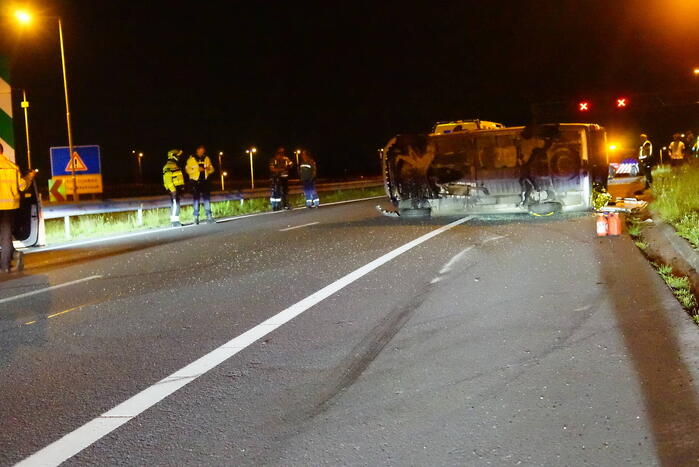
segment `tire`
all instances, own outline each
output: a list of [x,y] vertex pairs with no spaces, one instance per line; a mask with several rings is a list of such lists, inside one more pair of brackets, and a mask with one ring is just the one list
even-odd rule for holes
[[431,216],[431,208],[404,208],[399,210],[400,217],[404,218],[415,219],[429,219]]
[[554,215],[562,211],[562,205],[557,202],[545,202],[543,203],[534,204],[529,206],[529,212],[533,215],[539,217],[546,217]]

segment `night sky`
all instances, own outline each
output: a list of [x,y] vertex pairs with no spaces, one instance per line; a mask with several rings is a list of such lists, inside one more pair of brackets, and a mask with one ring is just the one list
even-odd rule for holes
[[[211,153],[226,152],[227,169],[239,178],[247,177],[244,149],[255,144],[261,152],[257,164],[261,171],[276,145],[310,148],[317,155],[321,176],[379,172],[375,151],[396,133],[427,132],[436,120],[477,117],[515,125],[529,122],[532,102],[571,101],[598,95],[640,95],[699,89],[699,80],[692,76],[692,68],[699,65],[699,0],[587,0],[403,2],[147,1],[43,1],[27,2],[33,11],[64,18],[75,144],[99,144],[102,148],[104,173],[108,180],[125,180],[134,175],[136,165],[130,150],[144,151],[147,177],[156,182],[167,150],[179,146],[190,152],[199,143],[206,145]],[[44,173],[48,173],[48,147],[66,144],[64,113],[57,28],[52,20],[38,21],[23,29],[6,18],[1,47],[12,59],[14,88],[26,88],[31,102],[30,121],[34,158]],[[668,110],[673,125],[699,126],[697,105]],[[666,137],[667,123],[645,130]],[[22,152],[23,125],[18,125],[18,150]],[[607,120],[609,115],[591,115],[584,120]]]

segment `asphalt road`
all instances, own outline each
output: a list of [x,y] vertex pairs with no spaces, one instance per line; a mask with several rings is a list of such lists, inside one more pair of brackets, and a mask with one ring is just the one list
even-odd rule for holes
[[[67,460],[66,465],[691,465],[699,462],[698,331],[629,238],[595,238],[593,217],[587,215],[545,219],[513,216],[486,220],[440,219],[425,222],[386,218],[374,211],[375,201],[348,204],[259,216],[29,255],[25,274],[0,281],[0,463],[8,466],[38,452],[36,462],[51,461],[44,447],[86,425],[72,440],[94,437],[96,441]],[[59,440],[57,452],[70,452],[71,442]],[[99,426],[122,425],[102,434]],[[108,412],[128,399],[132,405]]]

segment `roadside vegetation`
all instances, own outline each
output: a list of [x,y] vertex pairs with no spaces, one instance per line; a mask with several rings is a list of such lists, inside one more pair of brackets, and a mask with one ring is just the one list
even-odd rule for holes
[[[665,168],[659,168],[654,173],[655,183],[653,189],[655,199],[651,204],[652,209],[667,222],[672,224],[680,235],[687,239],[697,248],[699,244],[699,192],[693,192],[681,184],[686,183],[694,183],[693,187],[699,187],[699,168],[684,169],[677,173]],[[657,258],[650,256],[648,250],[650,246],[643,237],[643,228],[647,225],[641,212],[636,211],[626,216],[626,223],[627,231],[634,241],[635,245],[647,256],[652,265],[668,286],[682,306],[692,318],[695,323],[699,325],[699,307],[688,277],[674,274],[672,266],[656,262]],[[694,201],[678,199],[683,196],[692,197]]]
[[[51,244],[63,242],[73,239],[86,239],[125,233],[142,230],[166,227],[170,225],[170,210],[166,208],[143,210],[141,221],[135,211],[92,215],[75,216],[70,219],[71,238],[66,238],[63,218],[45,220],[47,244]],[[272,211],[268,198],[255,198],[242,201],[227,201],[212,203],[212,213],[215,218],[221,218]],[[385,195],[384,187],[367,188],[340,190],[320,193],[321,203],[329,203]],[[193,222],[192,206],[183,206],[180,214],[181,222],[185,224]],[[305,198],[301,195],[290,195],[290,202],[293,207],[299,207],[305,205]]]
[[654,171],[654,181],[652,192],[654,200],[651,204],[651,209],[661,216],[663,220],[672,225],[680,236],[688,240],[695,249],[699,249],[699,165],[685,166],[678,170],[671,170],[667,168],[659,168]]
[[657,271],[671,289],[673,293],[683,307],[691,316],[695,323],[699,324],[699,310],[696,298],[692,292],[689,278],[684,276],[677,276],[673,274],[672,266],[666,265],[659,265],[655,264]]

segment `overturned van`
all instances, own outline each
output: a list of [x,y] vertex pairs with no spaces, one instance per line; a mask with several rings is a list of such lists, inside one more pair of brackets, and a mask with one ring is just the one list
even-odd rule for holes
[[382,157],[386,192],[401,216],[429,216],[469,214],[528,213],[539,215],[550,215],[559,212],[590,210],[593,184],[606,185],[608,173],[608,160],[605,130],[596,124],[547,124],[538,126],[497,128],[445,134],[413,135],[399,135],[390,140],[384,149]]

